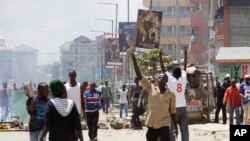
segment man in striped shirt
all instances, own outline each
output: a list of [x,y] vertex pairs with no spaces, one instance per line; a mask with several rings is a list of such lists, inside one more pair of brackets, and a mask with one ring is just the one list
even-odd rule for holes
[[87,125],[89,130],[88,134],[90,139],[90,141],[97,141],[97,128],[99,117],[99,111],[103,105],[104,103],[104,101],[101,92],[96,89],[96,84],[93,82],[91,82],[90,86],[90,90],[85,91],[84,95],[85,105],[85,109],[87,120]]

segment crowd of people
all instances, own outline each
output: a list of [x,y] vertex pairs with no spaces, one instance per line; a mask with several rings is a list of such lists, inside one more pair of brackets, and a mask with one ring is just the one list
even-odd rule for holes
[[[38,94],[33,97],[29,97],[26,103],[27,111],[30,116],[29,125],[30,141],[45,141],[47,137],[47,133],[49,133],[48,137],[50,141],[74,141],[78,140],[83,141],[83,138],[81,124],[81,120],[85,119],[88,129],[88,134],[90,141],[97,141],[99,110],[102,110],[104,114],[109,114],[110,101],[114,102],[114,101],[112,92],[107,80],[98,87],[94,82],[89,83],[86,81],[80,83],[76,81],[77,74],[75,70],[71,70],[69,73],[69,82],[63,82],[60,80],[53,80],[48,84],[44,82],[39,83],[37,88]],[[162,50],[159,54],[161,62],[162,70],[162,74],[154,80],[147,79],[147,77],[142,76],[135,57],[136,56],[132,55],[132,60],[134,64],[135,71],[137,76],[134,80],[134,84],[128,88],[124,83],[121,88],[117,93],[120,109],[120,118],[128,117],[128,108],[130,104],[132,109],[131,124],[131,129],[138,130],[143,129],[142,124],[139,117],[145,113],[146,113],[146,121],[145,125],[149,128],[146,134],[146,139],[149,141],[155,141],[158,137],[162,141],[168,141],[173,134],[173,141],[178,134],[178,123],[179,125],[182,136],[182,140],[189,140],[188,134],[187,113],[185,110],[185,104],[183,104],[185,97],[182,90],[185,90],[186,78],[179,67],[177,69],[173,76],[166,71],[162,61]],[[183,80],[183,85],[179,91],[179,85]],[[52,96],[48,95],[51,91]],[[177,94],[184,96],[176,96]],[[177,87],[177,91],[172,91],[176,89]],[[123,109],[125,113],[123,116]],[[169,83],[168,78],[171,82]]]
[[236,117],[236,125],[242,125],[240,124],[249,125],[250,123],[250,75],[246,74],[243,78],[242,76],[238,81],[234,79],[230,79],[230,74],[227,74],[222,83],[218,80],[218,76],[215,80],[216,85],[215,89],[216,105],[215,119],[214,122],[218,124],[219,114],[222,109],[223,124],[227,124],[227,109],[228,107],[229,115],[229,124],[232,125],[235,123],[233,121],[234,117],[234,113]]
[[[99,115],[99,111],[102,110],[104,114],[109,114],[111,102],[114,102],[114,96],[107,80],[98,87],[95,82],[90,82],[85,81],[81,83],[76,81],[77,74],[75,70],[69,71],[69,82],[63,82],[57,79],[53,80],[48,84],[44,82],[40,82],[37,87],[38,94],[33,97],[28,97],[26,104],[27,112],[30,116],[29,125],[29,129],[30,141],[45,141],[47,137],[47,133],[49,133],[48,137],[50,141],[71,141],[84,140],[82,132],[81,121],[85,119],[88,129],[88,134],[90,141],[97,141]],[[179,67],[174,68],[171,74],[164,65],[162,57],[163,52],[160,49],[159,56],[161,71],[154,79],[143,76],[137,63],[136,57],[132,51],[129,56],[133,63],[136,76],[134,83],[129,89],[124,83],[117,92],[118,102],[120,107],[119,118],[128,117],[128,109],[130,104],[132,110],[131,121],[131,129],[135,130],[139,130],[143,129],[140,119],[141,115],[146,114],[145,124],[147,128],[146,137],[146,141],[155,141],[158,139],[161,141],[175,141],[180,131],[182,141],[189,141],[189,132],[186,100],[185,96],[186,86],[188,82],[186,72]],[[222,84],[216,76],[214,94],[216,101],[215,123],[219,123],[219,114],[222,109],[223,124],[227,124],[227,107],[229,111],[229,125],[235,124],[233,118],[235,112],[237,125],[243,124],[250,125],[250,75],[246,75],[240,79],[238,84],[235,79],[230,79],[230,75],[227,74]],[[8,103],[3,99],[8,97],[7,90],[7,84],[3,83],[0,98],[1,109],[8,113]],[[2,115],[5,119],[8,115]],[[52,96],[48,95],[51,91]]]

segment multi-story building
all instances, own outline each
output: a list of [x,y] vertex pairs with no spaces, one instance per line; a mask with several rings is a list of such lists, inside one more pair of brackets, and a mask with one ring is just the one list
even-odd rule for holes
[[190,27],[191,31],[190,50],[190,63],[197,65],[203,65],[208,63],[208,55],[209,35],[209,28],[208,24],[210,12],[210,0],[190,0]]
[[0,58],[1,56],[0,63],[0,77],[2,82],[4,81],[6,82],[19,83],[20,85],[25,82],[29,80],[33,82],[37,82],[37,63],[38,65],[37,56],[37,50],[34,48],[26,45],[22,45],[20,46],[16,46],[12,47],[8,46],[0,47]]
[[38,58],[37,54],[38,50],[30,46],[24,45],[19,45],[21,46],[16,46],[11,49],[12,57],[12,78],[13,80],[19,82],[17,83],[22,83],[27,81],[30,80],[35,83],[36,83],[39,81],[37,76],[38,62]]
[[216,37],[216,47],[226,47],[224,48],[220,48],[217,55],[216,54],[217,68],[218,74],[221,80],[222,80],[227,73],[231,74],[231,78],[235,78],[236,80],[240,77],[245,76],[243,75],[249,74],[250,62],[249,60],[250,58],[248,54],[250,43],[250,24],[249,26],[250,20],[249,16],[250,10],[250,0],[217,0],[220,1],[223,8],[220,12],[222,12],[223,17],[217,18],[216,21],[216,26],[218,30]]
[[4,46],[0,46],[0,59],[1,57],[0,62],[0,82],[6,82],[11,78],[12,64],[12,60],[11,62],[12,56],[11,51],[9,47]]
[[97,57],[98,61],[97,60],[98,67],[96,67],[100,69],[100,76],[99,80],[103,81],[108,79],[109,77],[109,75],[108,75],[110,71],[110,69],[106,68],[107,63],[106,65],[107,60],[105,60],[106,56],[105,58],[105,40],[110,39],[108,38],[112,38],[112,34],[108,33],[105,33],[101,35],[96,37],[97,51],[97,55],[98,53]]
[[[160,46],[168,55],[172,55],[176,57],[177,52],[176,45],[176,16],[175,18],[176,1],[174,0],[152,0],[152,8],[151,10],[155,11],[159,11],[163,12],[161,32]],[[189,10],[190,12],[189,4],[189,0],[179,0],[179,4],[180,30],[180,49],[185,46],[189,46],[190,39],[189,18]],[[143,0],[143,3],[145,7],[149,8],[150,6],[150,0]]]
[[249,46],[250,36],[250,20],[249,16],[250,10],[250,1],[248,0],[224,0],[224,43],[226,47],[236,47]]
[[61,70],[60,68],[61,79],[65,81],[68,81],[68,75],[69,71],[73,69],[76,70],[77,74],[77,81],[81,82],[85,80],[89,81],[96,80],[94,79],[99,77],[95,75],[99,75],[101,73],[97,72],[100,70],[95,71],[95,67],[97,66],[97,46],[95,42],[88,38],[83,36],[80,36],[73,40],[74,41],[67,42],[60,47],[60,54]]

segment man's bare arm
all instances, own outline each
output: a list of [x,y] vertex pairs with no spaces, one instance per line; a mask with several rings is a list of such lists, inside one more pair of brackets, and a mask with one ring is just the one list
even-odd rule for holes
[[165,73],[166,71],[166,69],[165,69],[162,57],[163,52],[161,47],[161,49],[159,51],[160,64],[162,72]]
[[141,80],[143,77],[139,67],[134,53],[130,54],[132,55],[132,60],[134,67],[135,72],[138,79]]

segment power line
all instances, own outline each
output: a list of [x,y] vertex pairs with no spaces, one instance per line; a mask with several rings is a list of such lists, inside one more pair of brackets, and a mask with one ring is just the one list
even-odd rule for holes
[[60,55],[60,53],[55,53],[51,52],[53,53],[47,52],[40,52],[42,53],[38,53],[36,54],[47,55]]

